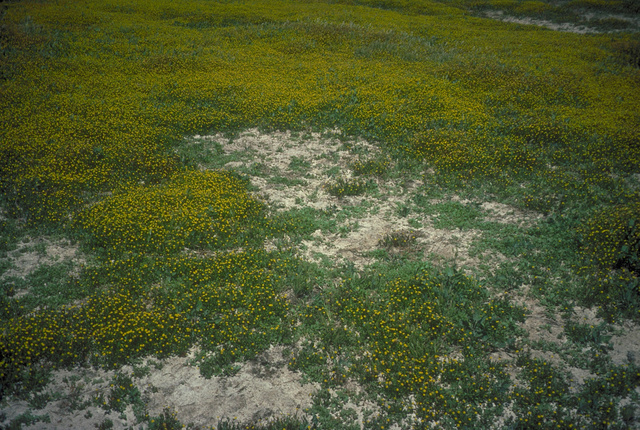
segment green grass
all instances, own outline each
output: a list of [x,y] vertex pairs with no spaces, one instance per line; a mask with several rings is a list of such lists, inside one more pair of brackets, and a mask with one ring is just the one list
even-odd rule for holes
[[[215,428],[357,428],[358,413],[345,405],[363,405],[365,428],[411,427],[488,428],[500,419],[511,428],[628,428],[639,423],[637,388],[640,384],[639,363],[614,364],[609,357],[613,323],[640,322],[638,243],[640,154],[637,35],[621,20],[604,18],[587,23],[597,29],[625,31],[581,36],[481,19],[483,12],[502,9],[508,15],[582,24],[581,11],[628,14],[637,12],[637,1],[414,1],[410,0],[205,2],[133,1],[124,6],[111,1],[50,3],[24,0],[3,9],[0,43],[0,317],[0,396],[30,401],[34,409],[54,400],[43,391],[54,370],[88,366],[116,370],[113,387],[103,392],[100,407],[118,414],[131,404],[138,424],[151,428],[181,428],[171,409],[150,418],[136,384],[150,369],[121,370],[149,357],[161,360],[197,348],[193,362],[204,377],[229,377],[272,345],[286,345],[291,354],[288,367],[320,385],[306,416],[284,418],[269,424],[218,422]],[[227,153],[224,148],[247,129],[291,131],[294,139],[312,139],[312,131],[340,141],[351,159],[345,164],[336,153],[296,155],[281,172],[250,150]],[[412,227],[391,227],[362,266],[318,254],[319,263],[303,260],[301,249],[328,236],[343,240],[366,228],[366,217],[377,214]],[[281,210],[257,199],[249,179],[257,176],[281,191],[309,189],[313,179],[308,175],[316,156],[326,163],[322,179],[330,199],[324,210],[309,207]],[[480,263],[469,267],[439,267],[426,260],[418,236],[429,229],[477,233],[468,254]],[[516,298],[525,296],[560,318],[567,343],[529,340],[521,327],[528,313]],[[87,264],[51,260],[24,276],[9,276],[20,256],[44,256],[57,237],[78,241]],[[488,216],[481,203],[498,202],[544,216],[518,225]],[[576,307],[594,307],[605,322],[585,324],[568,319]],[[28,411],[6,423],[10,429],[48,419]],[[570,366],[592,372],[581,387],[571,385]],[[87,407],[87,399],[69,396],[70,409]],[[191,136],[224,135],[218,142]],[[553,352],[562,362],[539,358]],[[507,362],[490,360],[496,354],[508,357]],[[109,417],[100,428],[115,425]],[[376,148],[358,144],[364,138]]]

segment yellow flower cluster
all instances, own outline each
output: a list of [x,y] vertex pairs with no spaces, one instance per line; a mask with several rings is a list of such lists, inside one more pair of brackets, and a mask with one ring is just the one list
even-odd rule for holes
[[228,172],[191,172],[175,176],[166,184],[151,186],[136,185],[102,201],[86,210],[79,219],[81,226],[93,236],[95,245],[117,253],[134,250],[150,252],[163,251],[176,252],[188,246],[196,247],[219,248],[223,246],[238,246],[240,228],[258,216],[262,209],[262,204],[249,196],[246,190],[246,184]]
[[[167,149],[185,134],[258,125],[273,128],[330,127],[384,141],[392,147],[405,147],[445,170],[452,170],[465,177],[499,176],[509,182],[516,173],[532,174],[548,160],[548,151],[570,160],[593,160],[595,174],[603,163],[635,170],[640,163],[637,152],[639,103],[634,75],[612,63],[611,38],[536,31],[514,32],[500,22],[458,18],[463,12],[455,7],[431,2],[387,1],[387,10],[338,3],[329,9],[298,2],[209,3],[183,2],[179,7],[167,1],[136,0],[125,5],[103,0],[90,4],[77,0],[65,5],[29,3],[13,4],[4,20],[9,55],[0,100],[2,171],[16,213],[27,215],[34,223],[64,220],[90,196],[84,193],[108,190],[124,182],[159,181],[174,173],[180,161]],[[516,2],[523,7],[538,9],[539,2]],[[442,12],[457,19],[442,21]]]
[[[262,0],[219,2],[152,0],[70,0],[63,2],[12,2],[3,20],[0,107],[0,184],[9,215],[24,216],[35,224],[73,220],[72,226],[89,235],[99,261],[81,276],[94,289],[80,306],[26,313],[17,311],[4,319],[0,340],[0,382],[10,384],[44,364],[67,365],[90,362],[117,365],[139,356],[178,354],[197,344],[221,364],[248,357],[290,335],[293,325],[289,304],[282,292],[284,279],[297,269],[294,259],[251,249],[262,245],[267,231],[278,235],[295,225],[307,235],[319,228],[307,216],[264,219],[264,206],[248,194],[245,182],[228,172],[186,172],[174,150],[188,134],[230,131],[256,126],[268,129],[335,129],[379,141],[384,151],[426,161],[447,185],[487,179],[510,190],[521,204],[548,213],[570,205],[625,204],[599,213],[582,228],[587,260],[608,270],[598,274],[598,300],[624,305],[623,296],[638,285],[637,271],[609,268],[637,263],[638,217],[637,193],[624,183],[640,166],[640,102],[637,69],[616,59],[616,35],[580,35],[538,30],[472,17],[457,7],[465,1],[443,3],[405,0],[368,0],[329,2]],[[465,277],[446,281],[425,275],[416,280],[393,280],[374,294],[355,292],[331,299],[326,307],[313,302],[302,316],[303,323],[336,338],[353,340],[359,352],[351,368],[336,369],[335,378],[354,374],[379,385],[389,398],[415,399],[416,404],[403,404],[426,421],[445,414],[452,426],[472,425],[482,412],[511,400],[498,390],[501,371],[475,359],[474,347],[506,343],[516,312]],[[547,10],[546,2],[490,0],[492,4],[525,14]],[[364,181],[335,183],[334,194],[364,192]],[[308,351],[307,362],[338,360],[341,351]],[[382,174],[388,165],[356,162],[356,174]],[[547,377],[528,380],[539,395],[563,391],[549,386]],[[461,350],[465,360],[453,359],[450,344]],[[526,366],[548,371],[532,361]],[[612,285],[623,293],[614,297]]]
[[585,265],[579,269],[584,274],[592,275],[587,287],[587,296],[605,310],[605,315],[613,321],[620,312],[629,315],[640,313],[638,299],[640,292],[640,203],[625,204],[600,210],[595,213],[577,229],[582,238],[581,251]]
[[366,175],[381,176],[386,173],[390,166],[390,160],[385,158],[381,159],[360,159],[354,162],[350,166],[355,175]]
[[[303,315],[304,322],[321,332],[322,342],[306,346],[289,364],[294,368],[304,368],[311,371],[328,363],[333,364],[332,377],[334,381],[343,380],[348,375],[376,385],[391,399],[397,400],[407,410],[413,410],[421,420],[429,421],[445,417],[460,425],[481,413],[481,403],[497,401],[502,402],[507,399],[504,392],[496,393],[496,379],[507,376],[474,352],[492,342],[504,341],[503,336],[512,329],[512,319],[522,320],[523,314],[506,303],[488,299],[488,293],[471,278],[458,273],[453,275],[433,274],[426,271],[412,280],[394,279],[379,290],[364,291],[351,289],[348,281],[334,293],[328,295],[327,307],[310,304]],[[453,344],[464,350],[464,359],[449,356],[448,346]],[[368,278],[364,285],[376,284],[376,280]],[[351,363],[342,367],[339,363]]]
[[640,203],[633,203],[604,209],[597,212],[578,229],[583,239],[581,251],[590,266],[594,266],[605,269],[618,268],[625,266],[630,270],[640,270],[639,252],[640,244]]
[[[38,365],[49,363],[54,366],[81,364],[89,361],[97,364],[120,365],[137,357],[154,355],[160,357],[183,353],[195,344],[207,350],[216,350],[221,346],[235,360],[254,355],[282,337],[290,330],[291,320],[288,301],[278,293],[280,277],[276,272],[290,269],[282,266],[279,259],[262,251],[229,252],[212,258],[191,258],[179,256],[157,261],[153,264],[144,264],[139,256],[113,264],[112,269],[104,268],[96,275],[104,275],[98,282],[101,286],[112,279],[123,283],[102,292],[96,292],[82,305],[15,317],[7,320],[0,338],[0,379],[10,383],[25,372],[35,371]],[[150,280],[162,281],[149,287]],[[171,282],[161,280],[166,278],[182,280]]]

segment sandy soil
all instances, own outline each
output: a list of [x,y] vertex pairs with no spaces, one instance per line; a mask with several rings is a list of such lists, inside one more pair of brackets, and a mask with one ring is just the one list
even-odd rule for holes
[[[525,25],[530,25],[547,28],[555,31],[568,32],[580,34],[587,34],[602,33],[607,32],[599,30],[588,25],[578,25],[569,22],[559,23],[546,20],[530,18],[520,18],[508,15],[501,11],[488,11],[484,13],[486,17],[506,22],[515,23]],[[614,19],[628,22],[636,31],[640,30],[640,18],[636,17],[616,14],[604,14],[586,13],[581,16],[588,22],[593,20],[610,19]]]
[[[201,376],[198,368],[189,364],[193,356],[170,358],[150,366],[149,374],[140,378],[132,378],[147,406],[149,415],[156,416],[162,414],[165,407],[169,407],[176,412],[178,419],[183,423],[207,428],[221,419],[264,422],[274,418],[290,415],[303,416],[305,409],[311,406],[311,395],[319,387],[312,383],[303,384],[299,373],[288,370],[286,361],[282,355],[282,347],[272,347],[255,360],[241,364],[238,373],[231,377],[214,377],[207,379]],[[106,419],[112,420],[114,429],[125,429],[137,423],[132,407],[128,406],[124,413],[107,412],[92,400],[98,396],[107,397],[115,372],[91,369],[55,372],[51,382],[43,392],[60,399],[49,402],[45,408],[32,411],[33,415],[49,415],[50,422],[39,422],[23,429],[95,429]],[[4,410],[9,420],[29,410],[28,402],[20,401],[9,404]],[[132,367],[126,366],[121,371],[126,374],[132,374]]]
[[75,264],[83,264],[85,261],[78,251],[78,246],[72,244],[68,241],[64,240],[53,241],[45,237],[41,237],[32,239],[28,241],[19,243],[16,249],[7,253],[7,257],[13,267],[3,274],[3,277],[17,277],[24,278],[42,265],[71,261]]
[[[307,207],[324,210],[329,208],[340,209],[362,206],[370,207],[367,211],[353,216],[338,227],[343,227],[342,233],[326,234],[318,230],[312,240],[305,240],[301,249],[301,256],[312,261],[320,261],[323,256],[338,262],[350,262],[360,269],[375,261],[370,252],[380,248],[380,240],[395,232],[410,231],[415,232],[417,249],[412,250],[437,263],[473,267],[479,265],[479,260],[469,256],[469,249],[473,241],[481,236],[480,232],[473,230],[447,230],[434,228],[429,216],[415,214],[412,218],[420,223],[421,227],[412,226],[407,217],[400,216],[397,209],[414,195],[421,193],[422,180],[417,179],[406,181],[376,179],[380,194],[374,197],[369,195],[338,198],[327,193],[325,187],[335,176],[336,171],[345,179],[351,178],[350,164],[363,157],[352,153],[366,154],[363,158],[373,158],[380,150],[364,139],[343,143],[336,139],[323,137],[320,133],[310,133],[303,137],[294,137],[289,133],[263,134],[252,128],[232,140],[219,135],[193,137],[199,140],[221,143],[225,155],[251,153],[256,157],[247,161],[232,161],[225,166],[230,169],[244,168],[251,172],[251,167],[257,163],[263,164],[272,175],[279,175],[305,183],[291,186],[275,185],[261,174],[249,174],[252,183],[258,190],[257,194],[279,211]],[[540,214],[526,213],[503,204],[484,202],[482,207],[486,212],[486,220],[527,225],[540,218]],[[303,160],[308,164],[302,169],[291,169],[296,160]],[[505,260],[502,255],[482,256],[499,262]],[[462,201],[456,196],[451,196],[451,201]],[[443,200],[431,200],[435,204]],[[350,151],[345,146],[357,149]]]

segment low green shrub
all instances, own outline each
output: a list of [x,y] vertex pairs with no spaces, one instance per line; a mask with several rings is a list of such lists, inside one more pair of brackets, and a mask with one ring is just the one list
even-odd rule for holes
[[361,195],[366,191],[367,185],[365,181],[358,179],[348,179],[340,178],[335,181],[327,185],[326,184],[326,189],[329,194],[337,197],[352,196]]

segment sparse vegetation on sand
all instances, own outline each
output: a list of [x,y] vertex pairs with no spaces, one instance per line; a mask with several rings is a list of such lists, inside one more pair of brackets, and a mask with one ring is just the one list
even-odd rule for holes
[[[55,2],[24,0],[3,3],[0,28],[0,426],[131,428],[301,429],[510,428],[640,429],[640,82],[637,1],[487,1],[367,0],[355,1],[62,0]],[[590,28],[581,34],[521,24],[536,22],[561,29]]]

